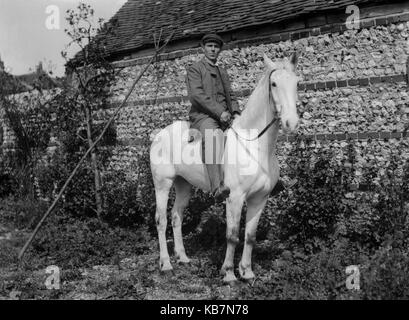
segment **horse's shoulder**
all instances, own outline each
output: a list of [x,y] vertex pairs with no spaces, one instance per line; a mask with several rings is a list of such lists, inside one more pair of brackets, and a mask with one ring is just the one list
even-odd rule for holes
[[178,127],[182,129],[189,129],[190,127],[190,122],[185,120],[178,120],[174,121],[166,127],[169,128],[171,128]]

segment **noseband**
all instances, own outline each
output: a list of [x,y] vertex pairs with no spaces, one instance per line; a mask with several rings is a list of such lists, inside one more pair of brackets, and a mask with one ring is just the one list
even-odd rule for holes
[[[280,119],[280,114],[279,116],[277,110],[275,110],[274,115],[275,115],[268,125],[254,138],[250,139],[244,138],[239,135],[231,125],[233,123],[230,123],[230,127],[236,135],[237,136],[242,139],[248,141],[253,141],[259,139],[275,122]],[[278,70],[274,69],[269,73],[268,81],[269,93],[269,100],[270,106],[273,102],[274,104],[274,99],[273,99],[271,86],[270,81],[272,73]]]

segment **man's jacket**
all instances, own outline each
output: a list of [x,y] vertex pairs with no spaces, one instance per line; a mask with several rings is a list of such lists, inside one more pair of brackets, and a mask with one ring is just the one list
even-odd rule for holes
[[[187,69],[187,76],[186,80],[188,93],[191,104],[191,108],[189,114],[190,121],[194,123],[209,116],[220,122],[220,117],[223,112],[226,111],[224,104],[218,103],[216,99],[216,75],[214,69],[203,59],[195,63]],[[221,79],[224,87],[227,109],[231,114],[236,113],[240,114],[239,106],[235,97],[232,92],[228,74],[223,68],[219,67]]]

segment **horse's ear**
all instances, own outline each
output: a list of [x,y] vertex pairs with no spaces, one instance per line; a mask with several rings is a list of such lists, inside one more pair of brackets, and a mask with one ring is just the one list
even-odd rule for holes
[[269,58],[268,58],[266,54],[263,54],[263,56],[264,62],[266,67],[271,69],[275,69],[276,67],[275,63]]
[[289,60],[294,69],[295,70],[297,66],[298,62],[299,55],[296,50],[291,56]]

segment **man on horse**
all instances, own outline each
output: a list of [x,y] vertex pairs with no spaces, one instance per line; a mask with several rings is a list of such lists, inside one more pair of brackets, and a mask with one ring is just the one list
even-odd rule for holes
[[[192,105],[190,110],[189,117],[191,128],[198,129],[203,138],[208,137],[216,140],[216,146],[224,146],[223,132],[228,126],[233,117],[241,114],[236,97],[232,93],[229,78],[227,72],[221,67],[217,65],[218,58],[224,44],[222,38],[215,34],[207,34],[202,38],[201,45],[204,52],[204,58],[195,63],[187,69],[187,88],[189,97]],[[209,176],[211,190],[215,198],[216,202],[221,202],[228,197],[230,192],[229,188],[224,185],[222,168],[221,164],[216,162],[221,159],[222,147],[215,151],[211,147],[215,145],[207,140],[203,139],[202,145],[203,157]]]
[[[232,91],[228,74],[225,70],[217,64],[219,55],[223,47],[224,43],[221,37],[215,34],[206,34],[201,41],[201,46],[204,52],[204,57],[199,61],[187,68],[187,76],[186,80],[188,93],[191,104],[189,115],[191,127],[198,130],[203,138],[202,145],[202,157],[207,169],[211,190],[216,202],[221,202],[229,196],[230,190],[223,184],[223,175],[222,166],[218,160],[220,160],[224,144],[223,133],[228,127],[233,118],[241,114],[237,100]],[[282,182],[279,180],[275,188],[272,193],[275,194],[284,189]],[[214,145],[222,147],[221,148],[214,150]],[[215,139],[209,142],[208,139]]]
[[[159,267],[163,272],[172,270],[166,237],[169,192],[174,186],[175,200],[171,210],[175,257],[179,263],[190,263],[183,244],[182,229],[184,211],[189,203],[193,186],[208,191],[212,185],[214,194],[220,199],[229,196],[226,202],[226,238],[227,242],[225,259],[221,268],[224,283],[231,283],[237,280],[234,270],[234,257],[239,238],[240,223],[244,205],[246,205],[246,221],[243,251],[239,266],[240,277],[247,281],[254,281],[255,275],[252,269],[252,252],[256,239],[257,226],[272,190],[279,180],[280,169],[276,151],[280,127],[284,132],[293,132],[297,129],[299,122],[297,107],[299,77],[295,74],[298,57],[296,53],[274,62],[264,54],[264,72],[241,113],[232,95],[227,74],[215,64],[223,43],[217,36],[209,35],[202,40],[205,53],[205,58],[188,69],[187,82],[192,107],[190,111],[190,122],[180,120],[168,125],[155,135],[150,150],[150,163],[153,183],[155,187],[156,208],[155,215],[159,244]],[[223,130],[225,126],[231,126],[226,132],[225,152],[222,152],[223,170],[218,163],[210,163],[218,168],[214,170],[211,184],[206,167],[207,163],[196,157],[201,146],[207,149],[208,131],[219,131],[223,135],[215,134],[216,138],[224,138]],[[204,139],[186,139],[191,135],[199,132],[196,127],[204,134]],[[231,125],[227,122],[237,114],[238,116]],[[213,134],[210,140],[214,140]]]

